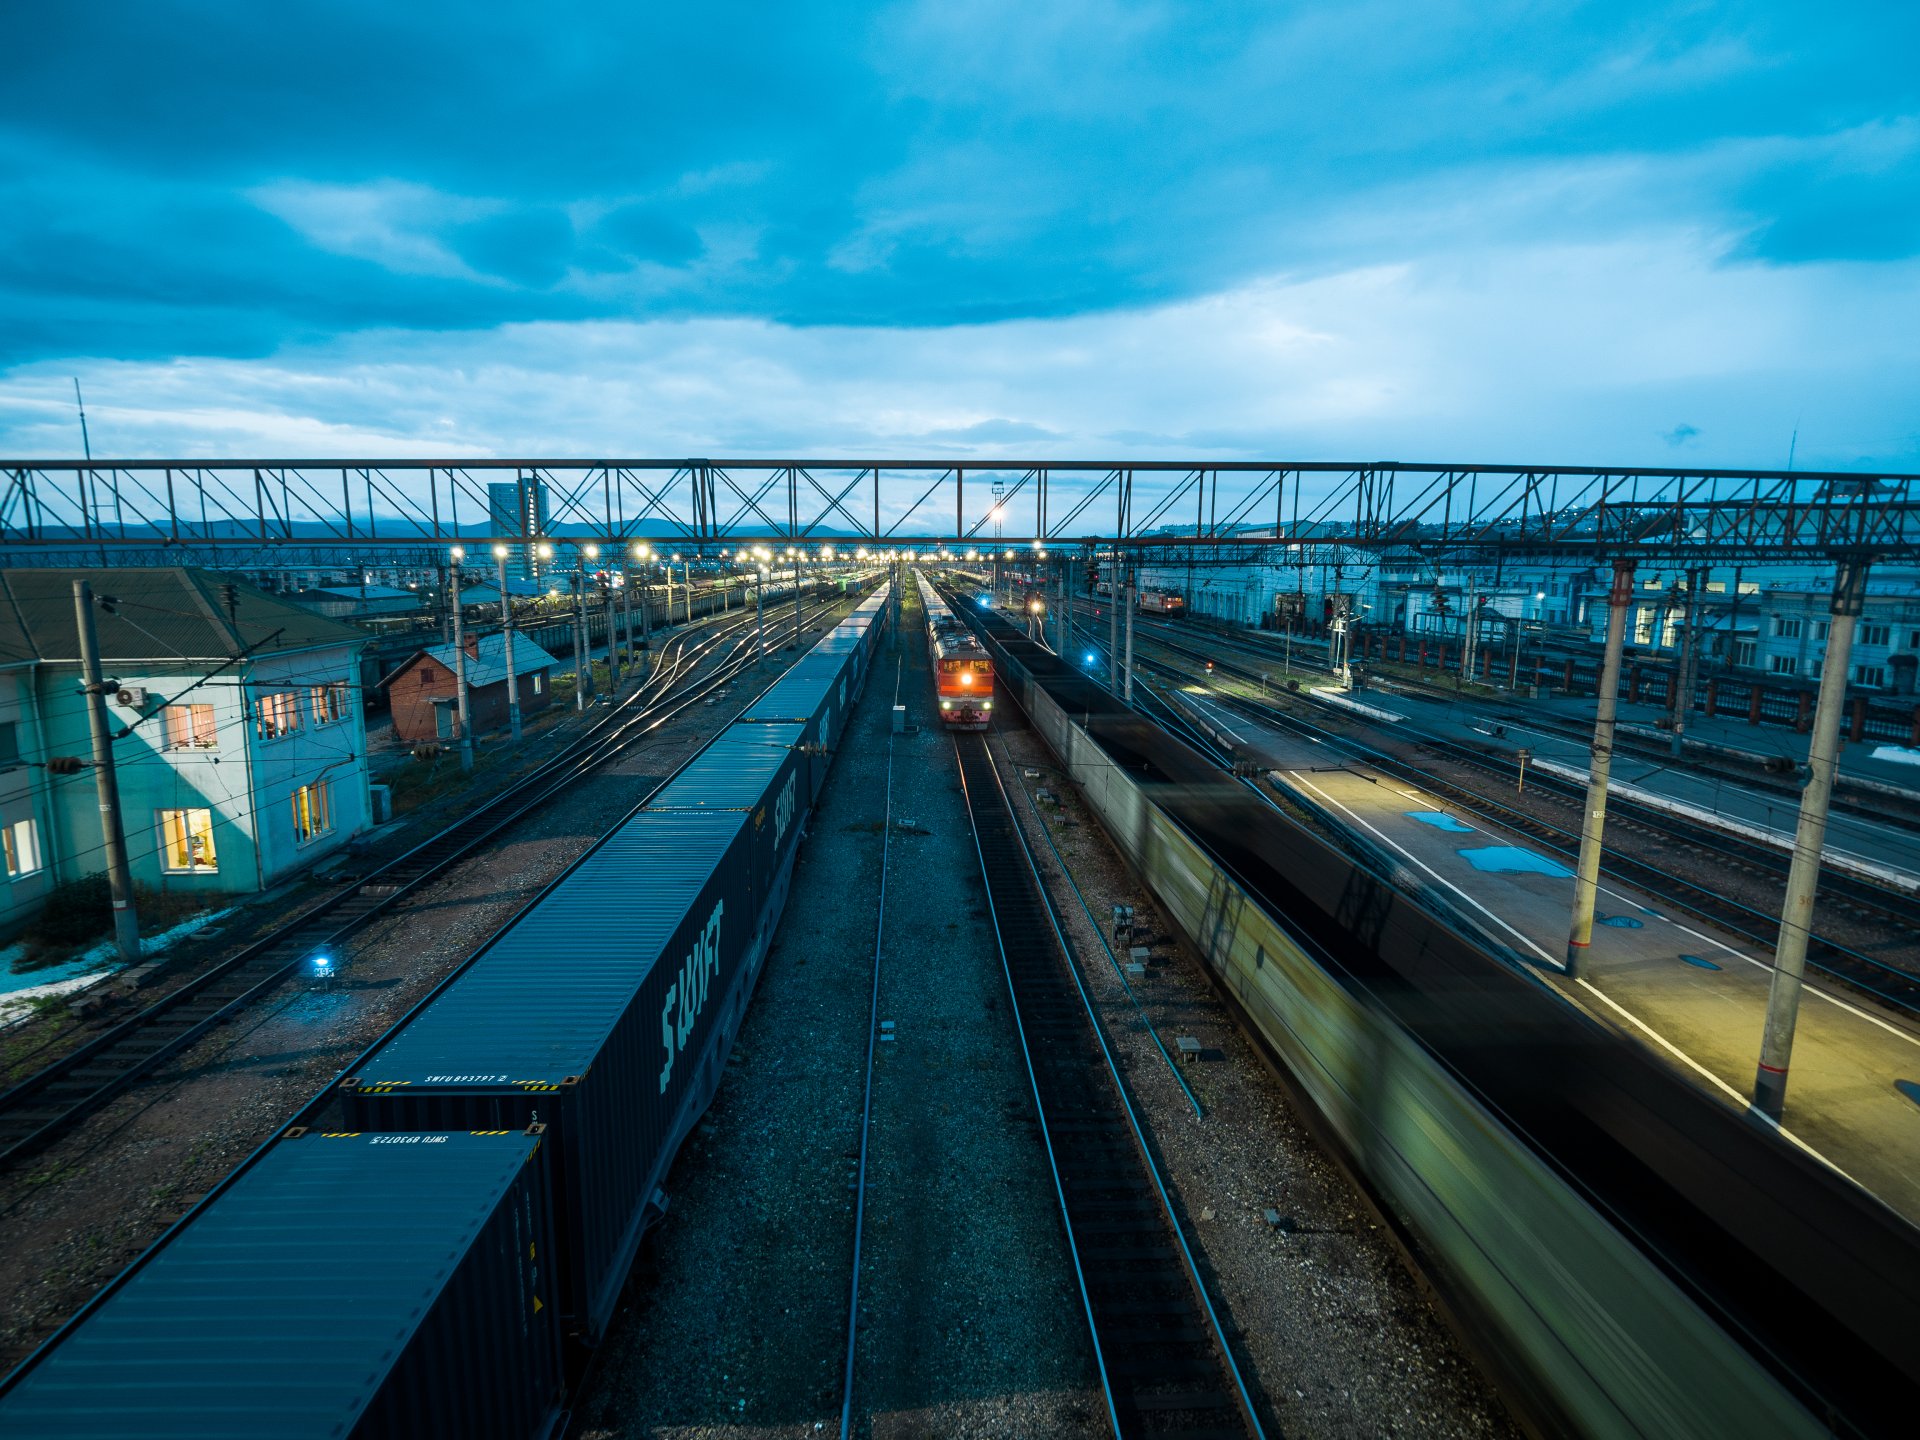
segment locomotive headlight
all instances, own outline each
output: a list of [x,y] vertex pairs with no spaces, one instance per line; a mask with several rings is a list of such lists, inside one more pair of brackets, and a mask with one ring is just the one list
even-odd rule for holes
[[993,707],[993,703],[990,699],[983,702],[982,708],[986,710],[991,710]]
[[963,686],[971,686],[973,683],[973,675],[970,673],[963,673],[960,678]]
[[944,699],[939,702],[942,710],[951,710],[953,701]]

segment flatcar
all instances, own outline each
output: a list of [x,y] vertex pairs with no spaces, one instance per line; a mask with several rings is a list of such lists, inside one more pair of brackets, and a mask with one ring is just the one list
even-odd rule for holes
[[915,571],[927,621],[928,642],[935,675],[940,718],[947,729],[986,730],[993,715],[994,663],[972,631],[954,615],[924,575]]

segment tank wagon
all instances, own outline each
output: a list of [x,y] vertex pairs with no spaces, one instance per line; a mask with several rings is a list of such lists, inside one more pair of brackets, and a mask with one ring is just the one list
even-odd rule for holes
[[884,584],[643,805],[555,880],[518,918],[356,1061],[337,1088],[344,1131],[322,1136],[296,1130],[265,1146],[0,1385],[0,1434],[11,1436],[548,1436],[560,1422],[568,1363],[603,1334],[645,1229],[664,1209],[663,1181],[677,1149],[712,1098],[780,917],[800,836],[887,619]]
[[928,643],[935,676],[940,719],[949,730],[985,730],[993,717],[994,662],[968,626],[960,621],[922,572],[915,570],[915,579],[926,614]]

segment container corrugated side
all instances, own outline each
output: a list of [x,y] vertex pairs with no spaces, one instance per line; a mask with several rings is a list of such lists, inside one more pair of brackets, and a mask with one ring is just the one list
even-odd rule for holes
[[538,1136],[454,1133],[405,1136],[310,1135],[277,1143],[16,1373],[0,1398],[0,1431],[12,1440],[100,1440],[244,1437],[535,1437],[549,1434],[560,1412],[561,1354],[553,1292],[546,1174]]
[[361,1063],[341,1087],[352,1125],[371,1130],[522,1128],[536,1117],[547,1124],[554,1149],[555,1206],[562,1243],[562,1304],[571,1327],[592,1337],[603,1329],[646,1222],[648,1205],[676,1146],[718,1079],[710,1052],[722,1012],[738,1024],[728,994],[740,987],[756,909],[750,890],[747,816],[741,811],[644,810],[633,816],[412,1019]]

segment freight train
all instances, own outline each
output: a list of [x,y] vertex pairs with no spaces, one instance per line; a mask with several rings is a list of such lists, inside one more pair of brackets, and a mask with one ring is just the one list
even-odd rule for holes
[[914,571],[927,619],[928,644],[935,674],[940,719],[946,728],[957,730],[986,730],[992,720],[994,667],[992,659],[968,626],[958,619],[922,573]]
[[805,817],[816,801],[887,620],[890,588],[882,585],[643,805],[562,874],[485,947],[348,1068],[335,1093],[344,1121],[336,1132],[293,1128],[259,1150],[0,1385],[0,1432],[13,1440],[133,1436],[544,1437],[560,1428],[568,1376],[604,1333],[645,1230],[666,1206],[662,1186],[674,1154],[714,1095],[784,904]]

